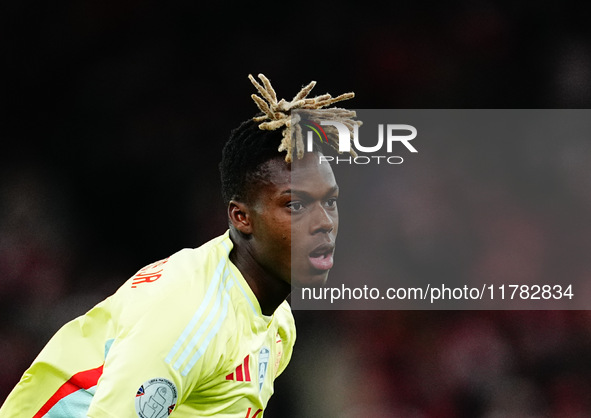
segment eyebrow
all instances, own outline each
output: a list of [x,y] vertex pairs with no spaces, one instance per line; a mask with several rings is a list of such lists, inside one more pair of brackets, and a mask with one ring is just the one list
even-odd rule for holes
[[[287,189],[280,194],[282,195],[293,194],[301,197],[307,199],[313,199],[313,196],[309,193],[305,191],[301,190],[293,189]],[[333,194],[339,191],[339,189],[338,185],[335,185],[330,188],[327,191],[324,195],[324,196],[328,196]]]

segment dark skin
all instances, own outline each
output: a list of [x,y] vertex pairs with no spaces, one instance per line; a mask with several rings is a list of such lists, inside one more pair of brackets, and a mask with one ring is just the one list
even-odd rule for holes
[[303,158],[292,165],[285,162],[282,156],[265,162],[268,175],[252,187],[246,202],[231,200],[227,209],[230,222],[230,237],[235,245],[229,257],[241,272],[257,298],[264,315],[271,315],[290,293],[292,284],[297,287],[314,287],[324,285],[331,267],[335,241],[338,230],[338,212],[336,204],[339,190],[329,163],[318,164],[318,153],[307,153]]

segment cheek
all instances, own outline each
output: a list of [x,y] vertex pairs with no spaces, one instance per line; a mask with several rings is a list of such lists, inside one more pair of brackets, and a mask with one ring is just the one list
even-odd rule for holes
[[306,256],[306,243],[307,235],[305,229],[301,226],[292,228],[291,241],[291,253],[295,260],[300,260],[304,254]]
[[275,240],[279,242],[282,245],[289,244],[291,239],[292,231],[291,222],[283,217],[277,217],[272,219],[272,223],[273,231],[275,236]]
[[270,235],[272,235],[268,241],[269,245],[274,252],[289,252],[290,250],[292,239],[292,227],[290,218],[286,218],[285,216],[272,216],[268,230]]

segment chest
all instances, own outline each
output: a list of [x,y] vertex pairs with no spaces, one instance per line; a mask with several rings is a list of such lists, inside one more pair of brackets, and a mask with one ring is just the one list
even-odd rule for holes
[[261,418],[264,410],[273,392],[273,383],[277,374],[288,342],[282,340],[278,333],[272,330],[264,335],[249,340],[237,339],[235,347],[227,347],[232,354],[232,358],[207,384],[192,392],[184,404],[179,406],[172,416],[180,418],[186,416],[211,416],[233,418]]

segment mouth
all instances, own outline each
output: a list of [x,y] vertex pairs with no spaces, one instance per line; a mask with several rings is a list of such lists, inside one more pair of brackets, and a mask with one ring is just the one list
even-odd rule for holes
[[318,246],[309,254],[309,260],[313,267],[317,270],[326,271],[330,270],[333,266],[334,262],[333,258],[334,248],[334,243],[326,243]]

